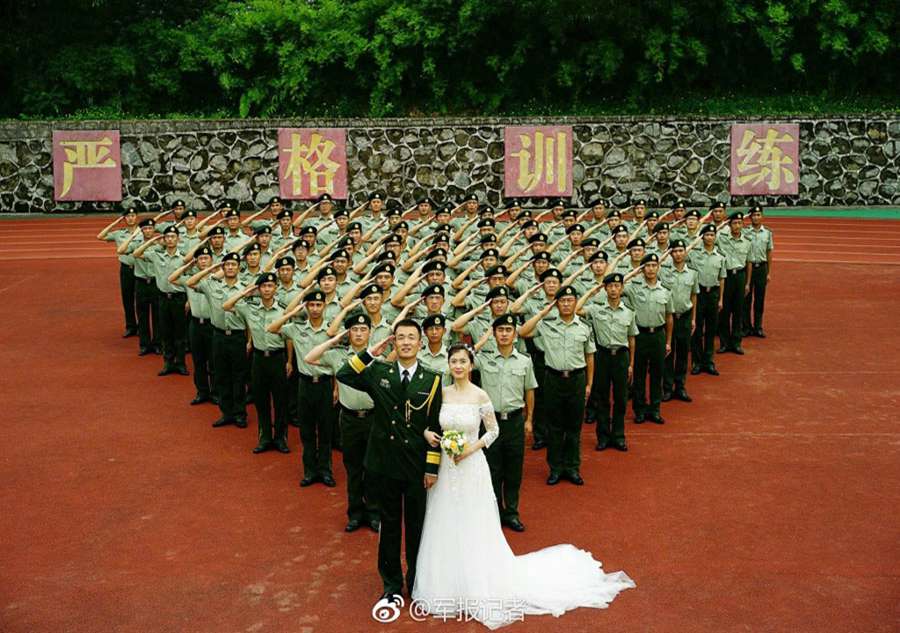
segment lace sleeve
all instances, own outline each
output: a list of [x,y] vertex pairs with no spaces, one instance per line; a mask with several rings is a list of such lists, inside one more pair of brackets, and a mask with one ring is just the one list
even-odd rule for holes
[[487,431],[482,437],[485,444],[485,448],[489,447],[499,436],[499,427],[491,401],[489,400],[479,405],[479,413]]

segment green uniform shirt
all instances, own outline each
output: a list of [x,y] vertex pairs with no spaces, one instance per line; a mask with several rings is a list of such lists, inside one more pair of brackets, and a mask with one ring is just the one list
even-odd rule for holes
[[[155,264],[153,260],[149,258],[138,258],[132,256],[134,267],[135,276],[142,279],[155,279]],[[127,249],[128,254],[132,253],[144,243],[143,235],[140,234],[132,240]]]
[[[340,404],[346,408],[356,411],[363,410],[371,410],[374,406],[374,401],[367,393],[354,388],[338,380],[338,395]],[[352,357],[357,355],[352,349],[338,348],[328,349],[319,362],[333,375]]]
[[530,356],[514,349],[509,356],[505,357],[495,349],[492,353],[483,349],[476,357],[475,368],[480,371],[481,381],[481,387],[488,393],[496,413],[508,413],[523,408],[525,404],[525,391],[536,389],[538,385]]
[[637,336],[638,330],[635,313],[620,300],[619,304],[615,309],[607,303],[601,304],[594,304],[588,307],[588,312],[595,339],[596,345],[610,349],[628,347],[629,343],[629,337]]
[[297,367],[300,373],[312,377],[331,376],[334,372],[325,365],[312,365],[304,361],[304,357],[314,347],[326,341],[330,338],[327,334],[328,323],[323,319],[319,327],[315,329],[308,321],[302,322],[290,322],[284,325],[281,330],[281,336],[285,341],[290,340],[293,344]]
[[751,245],[749,255],[749,261],[752,263],[760,263],[768,261],[768,252],[774,249],[773,238],[772,232],[767,227],[763,226],[758,229],[751,227],[744,230],[744,236],[750,239]]
[[[114,242],[117,248],[124,242],[125,242],[132,233],[130,230],[123,228],[108,232],[103,241]],[[134,266],[134,257],[130,253],[131,249],[127,252],[117,257],[120,262],[130,266]],[[133,245],[136,241],[138,245],[144,240],[142,234],[138,232],[138,236],[132,241]]]
[[664,325],[666,321],[666,315],[675,312],[671,292],[665,288],[659,279],[652,288],[647,285],[645,279],[641,277],[633,280],[627,285],[623,295],[628,307],[635,312],[637,325],[641,327],[658,327]]
[[447,349],[443,342],[437,353],[431,352],[427,340],[423,339],[423,347],[417,355],[419,362],[432,371],[442,376],[442,383],[446,385],[452,384],[452,378],[449,372],[449,365],[447,355]]
[[535,343],[545,356],[545,362],[547,366],[558,371],[572,370],[582,368],[586,365],[585,356],[595,352],[595,346],[590,327],[576,315],[569,323],[565,323],[557,314],[549,314],[537,324],[535,338]]
[[281,335],[268,332],[265,328],[283,315],[283,311],[274,300],[271,308],[266,308],[258,298],[244,298],[237,302],[235,310],[245,322],[250,332],[254,348],[261,351],[269,351],[283,349],[285,345]]
[[730,232],[719,233],[716,243],[720,251],[725,257],[725,265],[728,270],[732,270],[746,267],[750,251],[751,243],[750,239],[742,234],[736,238],[732,237]]
[[179,286],[175,286],[168,281],[168,277],[180,267],[184,264],[184,253],[180,247],[177,247],[174,253],[170,254],[165,248],[158,247],[154,244],[143,253],[144,258],[153,262],[157,288],[162,292],[167,293],[181,293],[185,290]]
[[726,278],[726,259],[715,247],[711,252],[702,247],[700,250],[692,250],[690,253],[692,266],[698,273],[698,281],[700,286],[705,287],[718,287],[721,279]]
[[674,267],[660,268],[660,278],[663,284],[672,293],[672,301],[675,314],[681,314],[693,308],[692,295],[699,294],[699,277],[698,272],[686,266],[680,271]]
[[244,321],[237,313],[225,311],[222,306],[228,298],[242,291],[244,287],[240,282],[231,287],[222,279],[210,275],[203,278],[197,285],[197,290],[206,296],[210,310],[210,317],[214,326],[221,330],[236,330],[243,331],[245,327]]
[[234,251],[249,238],[241,230],[236,234],[232,234],[226,230],[226,233],[224,241],[224,251],[229,252]]
[[207,319],[211,319],[211,308],[207,296],[198,289],[192,289],[186,285],[186,281],[194,274],[200,271],[195,265],[179,279],[182,288],[186,291],[192,317]]

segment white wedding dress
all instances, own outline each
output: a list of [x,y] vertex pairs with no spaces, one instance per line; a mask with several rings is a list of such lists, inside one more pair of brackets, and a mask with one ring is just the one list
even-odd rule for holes
[[[519,557],[512,552],[502,530],[488,464],[483,451],[478,451],[456,465],[442,453],[437,482],[428,490],[426,513],[418,557],[412,598],[420,614],[449,619],[476,619],[492,630],[522,619],[524,615],[551,614],[558,617],[566,611],[579,607],[605,608],[622,590],[636,586],[624,572],[604,573],[600,562],[593,559],[591,553],[569,544],[554,545]],[[443,430],[453,429],[465,432],[468,443],[477,440],[482,419],[486,429],[485,439],[488,446],[498,437],[499,429],[490,401],[482,405],[444,402],[440,412],[440,423]]]

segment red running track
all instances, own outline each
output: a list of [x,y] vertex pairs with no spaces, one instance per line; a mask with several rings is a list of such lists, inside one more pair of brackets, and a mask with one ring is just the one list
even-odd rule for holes
[[[288,631],[301,633],[422,629],[439,623],[414,624],[406,615],[388,627],[373,623],[368,612],[381,587],[375,567],[376,535],[365,530],[345,535],[344,475],[336,452],[337,489],[300,487],[297,431],[291,430],[291,454],[252,455],[255,429],[211,429],[215,408],[187,406],[193,392],[190,377],[156,377],[160,357],[137,358],[135,339],[123,340],[112,247],[91,243],[100,219],[0,221],[0,362],[5,370],[0,386],[3,408],[0,510],[0,632]],[[528,531],[507,536],[518,554],[563,541],[591,550],[608,570],[625,569],[639,586],[622,594],[607,611],[580,609],[561,618],[533,617],[509,631],[716,632],[897,631],[900,624],[900,520],[900,434],[896,413],[900,398],[899,267],[796,263],[843,251],[850,237],[897,240],[899,222],[774,220],[778,253],[766,320],[767,340],[748,339],[746,357],[719,356],[720,377],[690,377],[688,387],[696,402],[664,404],[665,427],[627,425],[630,453],[592,452],[593,426],[584,427],[584,487],[546,487],[543,454],[528,451],[521,509]],[[484,631],[480,624],[449,623],[441,631]],[[874,241],[860,240],[860,251],[869,262]]]

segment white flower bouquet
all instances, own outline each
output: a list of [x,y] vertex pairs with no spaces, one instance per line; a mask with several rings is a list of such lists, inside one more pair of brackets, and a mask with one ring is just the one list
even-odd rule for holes
[[[445,454],[452,459],[464,452],[466,445],[466,438],[465,433],[457,430],[447,430],[442,433],[441,443],[441,447]],[[454,459],[450,464],[456,464]]]

